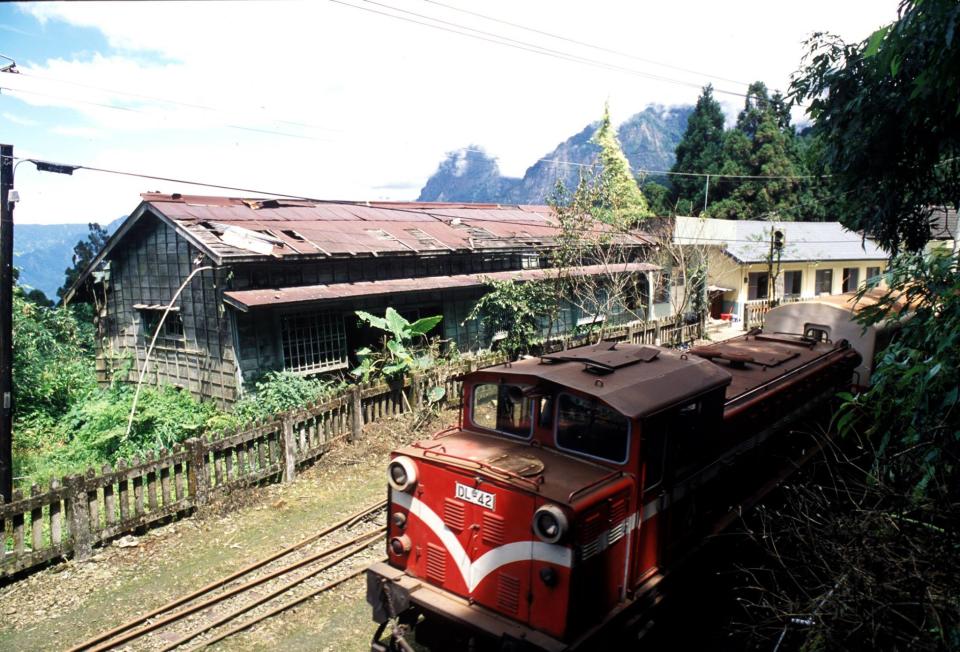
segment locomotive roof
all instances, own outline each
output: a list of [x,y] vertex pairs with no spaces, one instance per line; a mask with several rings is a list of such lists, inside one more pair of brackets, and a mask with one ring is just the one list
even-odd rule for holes
[[481,373],[498,373],[530,376],[596,397],[628,417],[635,418],[649,415],[715,388],[726,386],[731,382],[731,375],[716,365],[696,356],[689,356],[667,349],[651,346],[609,342],[558,352],[541,357],[506,363],[483,369]]

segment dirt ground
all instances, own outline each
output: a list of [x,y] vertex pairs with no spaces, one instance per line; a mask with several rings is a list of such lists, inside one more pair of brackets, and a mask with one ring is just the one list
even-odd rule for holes
[[[416,438],[404,417],[369,425],[361,442],[340,444],[290,484],[275,484],[232,493],[189,517],[145,533],[132,547],[107,546],[90,561],[61,563],[0,588],[0,650],[42,650],[65,649],[221,577],[301,539],[386,496],[384,471],[388,454],[397,444]],[[367,650],[374,627],[364,596],[365,579],[361,576],[212,647],[223,650]],[[431,432],[457,418],[448,411],[420,431]],[[383,554],[377,545],[350,565],[368,563]],[[142,643],[129,649],[144,649]]]

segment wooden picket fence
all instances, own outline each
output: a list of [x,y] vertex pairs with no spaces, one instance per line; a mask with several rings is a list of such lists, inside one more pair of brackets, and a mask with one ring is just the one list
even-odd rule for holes
[[754,328],[762,328],[764,324],[766,314],[773,306],[812,300],[814,298],[804,297],[785,297],[780,299],[772,306],[767,299],[748,301],[744,304],[744,319],[743,324],[744,330],[748,331]]
[[[95,547],[123,535],[142,531],[189,513],[216,495],[238,488],[270,482],[294,480],[298,469],[319,459],[335,441],[361,438],[363,426],[425,405],[429,389],[440,385],[445,391],[445,401],[460,402],[461,374],[508,359],[500,354],[463,361],[393,383],[356,384],[335,397],[294,410],[234,432],[187,440],[170,451],[105,466],[50,482],[46,489],[34,484],[27,496],[16,490],[9,503],[0,502],[0,525],[4,537],[0,543],[0,578],[70,557],[80,560],[88,558]],[[656,321],[628,323],[605,331],[603,339],[646,344],[681,345],[702,336],[702,324],[685,325],[670,318]],[[567,348],[588,343],[596,334],[558,339],[550,349]]]
[[[700,321],[690,324],[685,324],[680,317],[668,317],[657,320],[645,321],[633,321],[605,329],[603,333],[603,340],[675,347],[689,344],[703,337],[704,324]],[[596,340],[598,332],[573,335],[558,336],[542,343],[543,351],[554,351],[582,346]]]
[[139,532],[187,514],[216,495],[237,488],[278,481],[292,482],[298,469],[320,458],[338,440],[360,438],[363,426],[426,404],[429,389],[438,385],[445,389],[445,400],[460,401],[460,375],[479,367],[506,361],[504,356],[497,355],[461,362],[393,383],[379,382],[352,386],[342,394],[237,431],[204,438],[190,438],[169,452],[103,466],[99,471],[91,468],[84,474],[52,480],[46,489],[34,484],[27,496],[16,490],[9,503],[0,502],[0,527],[4,536],[0,543],[0,578],[70,557],[80,560],[90,557],[93,548],[125,534]]

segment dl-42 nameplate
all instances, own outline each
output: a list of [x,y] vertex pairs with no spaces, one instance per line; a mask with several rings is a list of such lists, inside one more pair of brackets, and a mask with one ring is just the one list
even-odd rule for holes
[[495,495],[467,485],[456,482],[455,493],[456,498],[466,501],[491,510],[495,510]]

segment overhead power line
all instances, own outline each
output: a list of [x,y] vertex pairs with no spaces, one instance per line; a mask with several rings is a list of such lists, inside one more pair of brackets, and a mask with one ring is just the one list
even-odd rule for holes
[[598,45],[513,22],[448,4],[434,0],[423,0],[426,2],[458,12],[545,36],[595,50],[674,70],[732,83],[749,86],[751,82],[746,82],[677,66],[667,63],[638,56],[634,54]]
[[[369,202],[353,200],[340,200],[320,199],[299,195],[213,183],[120,170],[77,164],[54,163],[29,157],[11,156],[2,156],[15,161],[28,161],[41,164],[114,175],[175,183],[245,193],[252,195],[273,197],[310,202],[320,204],[348,205],[364,207],[368,206]],[[470,216],[469,221],[508,224],[528,227],[535,224],[530,221],[501,220]],[[744,239],[683,238],[701,243],[755,243],[759,241]],[[453,219],[463,217],[462,215],[444,214],[441,209],[430,211],[428,215],[435,218],[446,217]],[[421,210],[391,205],[391,210],[421,215],[425,213]],[[846,240],[826,240],[822,241],[804,240],[803,244],[836,244],[850,242]],[[625,234],[647,237],[651,235],[638,230],[624,230]],[[584,229],[585,232],[598,233],[610,233],[610,230],[596,229]]]
[[[716,179],[767,180],[802,180],[824,178],[830,175],[736,175],[699,172],[678,172],[629,166],[633,172],[654,175],[700,177]],[[0,92],[20,93],[64,101],[89,105],[111,110],[148,115],[155,115],[150,112],[139,108],[120,106],[76,98],[7,86],[0,86]],[[281,136],[296,139],[326,142],[338,142],[332,138],[305,135],[233,124],[224,124],[223,127],[250,132]],[[584,163],[551,158],[537,158],[536,162],[550,163],[594,169],[598,169],[598,164]],[[484,150],[473,148],[461,148],[454,150],[490,155]]]
[[[330,2],[354,9],[387,17],[475,39],[563,60],[636,76],[701,89],[701,84],[654,74],[546,47],[444,20],[421,14],[371,0],[361,1],[405,14],[415,16],[432,22],[426,22],[404,16],[346,2],[342,0],[329,0]],[[716,88],[714,92],[745,98],[747,94]]]
[[[828,178],[833,175],[742,175],[696,172],[679,172],[644,168],[629,166],[631,172],[658,175],[697,177],[715,179],[769,180],[803,180]],[[596,163],[584,163],[548,158],[540,158],[535,161],[540,162],[553,163],[594,169],[602,167]],[[461,151],[479,153],[489,155],[485,150],[470,148],[462,148],[453,151]]]

